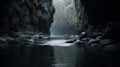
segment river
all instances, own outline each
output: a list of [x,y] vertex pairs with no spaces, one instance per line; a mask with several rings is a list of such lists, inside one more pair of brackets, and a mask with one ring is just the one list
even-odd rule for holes
[[76,67],[76,65],[77,61],[76,63],[79,53],[81,52],[79,50],[81,49],[74,44],[72,43],[65,43],[68,39],[62,36],[57,36],[55,37],[51,37],[51,39],[49,40],[45,40],[43,44],[41,45],[48,45],[53,46],[54,56],[55,59],[53,60],[54,62],[52,65],[55,67]]

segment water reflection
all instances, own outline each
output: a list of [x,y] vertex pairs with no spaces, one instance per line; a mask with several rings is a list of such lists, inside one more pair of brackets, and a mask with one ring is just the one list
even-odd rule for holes
[[54,59],[55,60],[51,60],[55,62],[52,64],[52,66],[57,67],[75,67],[76,63],[77,58],[76,60],[76,58],[78,53],[78,47],[74,45],[72,44],[74,43],[64,43],[69,40],[65,38],[67,37],[61,36],[52,36],[51,39],[47,40],[44,41],[43,45],[49,45],[53,47]]

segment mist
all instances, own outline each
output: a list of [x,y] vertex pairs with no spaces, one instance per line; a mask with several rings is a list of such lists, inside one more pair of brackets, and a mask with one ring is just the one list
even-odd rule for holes
[[78,19],[76,13],[75,5],[74,0],[53,0],[53,4],[56,10],[55,13],[54,17],[54,21],[52,25],[50,31],[52,36],[53,35],[57,35],[72,34],[76,34],[78,30],[77,28],[78,26]]

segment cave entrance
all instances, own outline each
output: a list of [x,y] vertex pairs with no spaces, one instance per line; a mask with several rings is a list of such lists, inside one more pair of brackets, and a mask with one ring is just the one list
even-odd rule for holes
[[54,21],[50,29],[51,35],[66,35],[67,33],[67,35],[71,34],[69,35],[73,34],[77,34],[78,28],[78,20],[75,7],[75,3],[74,0],[53,0],[53,4],[55,8],[56,12],[55,10]]

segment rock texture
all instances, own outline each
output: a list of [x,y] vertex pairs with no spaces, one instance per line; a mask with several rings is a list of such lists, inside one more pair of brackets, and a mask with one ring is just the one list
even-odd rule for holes
[[[80,22],[79,20],[80,25],[81,23],[80,29],[81,31],[79,32],[84,31],[90,34],[89,35],[89,36],[93,36],[89,33],[92,31],[93,33],[98,31],[100,33],[102,32],[103,34],[107,32],[109,28],[109,33],[111,30],[111,36],[113,36],[114,38],[111,37],[111,39],[114,39],[120,40],[119,38],[120,36],[118,35],[120,32],[118,30],[120,29],[119,27],[120,23],[118,22],[120,22],[119,18],[120,20],[119,15],[120,15],[118,7],[119,5],[117,1],[114,1],[110,0],[112,1],[104,0],[106,1],[100,0],[101,1],[89,0],[90,1],[86,0],[75,0],[76,6],[76,8]],[[115,34],[116,32],[117,37],[115,38]],[[109,35],[108,36],[109,38]]]
[[43,46],[37,45],[38,41],[40,44],[40,39],[45,35],[50,35],[49,29],[53,20],[53,15],[55,11],[55,10],[52,4],[52,0],[0,0],[0,67],[54,67],[51,65],[53,62],[52,60],[54,59],[53,54],[53,48],[49,46]]
[[[77,67],[119,67],[120,65],[119,61],[120,59],[119,55],[120,53],[120,35],[120,18],[119,3],[115,0],[83,0],[75,0],[76,5],[76,9],[78,13],[78,16],[80,21],[79,23],[81,24],[79,36],[80,42],[78,42],[78,46],[80,47],[84,47],[84,60],[78,60],[79,64],[78,62]],[[88,21],[86,22],[80,20],[85,20],[84,19]],[[80,34],[84,32],[86,33],[84,34]]]
[[81,4],[81,0],[73,0],[75,1],[75,5],[77,14],[79,21],[79,28],[80,32],[83,31],[85,31],[88,27],[88,17],[85,9],[82,3]]
[[0,2],[1,5],[0,6],[1,11],[0,12],[0,34],[1,36],[6,35],[14,36],[15,33],[20,31],[24,32],[23,31],[41,32],[45,34],[49,34],[48,35],[50,34],[49,29],[51,25],[51,24],[53,21],[53,15],[55,11],[55,10],[52,4],[52,0],[4,0],[6,1],[2,0]]

